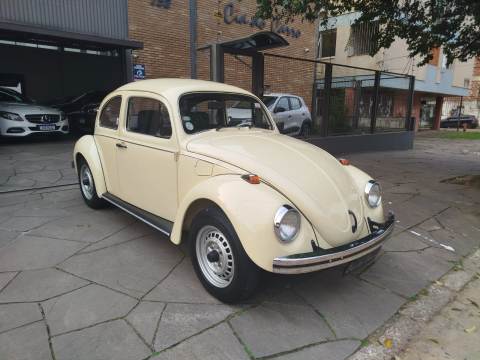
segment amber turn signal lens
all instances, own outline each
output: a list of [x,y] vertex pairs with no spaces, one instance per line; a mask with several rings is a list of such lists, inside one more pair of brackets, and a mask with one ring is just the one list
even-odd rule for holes
[[243,175],[241,176],[242,178],[243,179],[251,184],[260,184],[261,180],[259,176],[258,175],[254,175],[250,174],[248,175]]
[[342,158],[340,158],[339,161],[342,165],[350,165],[350,161],[346,159]]

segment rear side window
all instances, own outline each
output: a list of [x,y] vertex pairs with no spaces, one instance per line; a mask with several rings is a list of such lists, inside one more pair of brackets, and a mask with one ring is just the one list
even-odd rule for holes
[[295,97],[289,97],[290,101],[291,109],[294,110],[300,109],[302,106],[302,105],[299,99]]
[[99,123],[100,126],[116,130],[118,126],[120,111],[121,103],[122,100],[120,95],[111,99],[106,103],[102,109],[100,116]]
[[127,121],[127,130],[133,132],[163,138],[170,138],[172,134],[172,129],[168,111],[165,105],[158,100],[149,98],[137,97],[133,97],[129,99]]

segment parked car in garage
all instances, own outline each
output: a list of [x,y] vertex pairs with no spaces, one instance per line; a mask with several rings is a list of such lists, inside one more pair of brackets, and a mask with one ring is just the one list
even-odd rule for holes
[[[364,261],[377,251],[393,230],[395,216],[384,217],[380,185],[368,175],[344,159],[337,159],[321,149],[304,141],[280,134],[267,107],[257,97],[242,89],[221,83],[186,79],[158,79],[129,83],[109,94],[102,103],[95,123],[94,135],[83,136],[76,143],[73,156],[82,196],[88,206],[95,209],[100,208],[108,202],[122,209],[165,234],[175,244],[180,244],[187,233],[193,266],[200,281],[208,291],[222,301],[233,302],[249,297],[257,285],[260,270],[284,274],[306,273],[356,261]],[[249,108],[248,126],[230,119],[231,108],[239,103],[244,110]]]
[[479,125],[479,120],[473,115],[461,115],[460,117],[456,116],[452,116],[445,119],[442,119],[440,124],[442,129],[443,128],[457,128],[457,126],[461,128],[463,128],[464,124],[466,124],[468,128],[477,128]]
[[72,98],[66,102],[53,105],[65,112],[69,120],[71,131],[72,133],[81,134],[93,134],[95,120],[98,108],[101,102],[110,91],[103,91],[95,91],[87,92]]
[[42,133],[61,134],[68,134],[69,130],[69,126],[67,118],[61,110],[37,104],[32,100],[18,92],[14,90],[0,87],[0,136],[19,137]]
[[263,96],[263,101],[273,116],[273,119],[280,128],[282,133],[290,135],[299,135],[305,137],[311,134],[312,125],[311,114],[303,98],[292,94],[273,93]]

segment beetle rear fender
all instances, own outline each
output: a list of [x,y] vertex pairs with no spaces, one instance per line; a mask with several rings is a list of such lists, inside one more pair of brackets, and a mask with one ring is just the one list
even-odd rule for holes
[[97,192],[97,196],[101,197],[101,195],[107,191],[104,178],[103,171],[100,159],[94,137],[91,135],[85,135],[78,140],[75,145],[74,150],[74,160],[76,172],[78,173],[78,162],[81,156],[83,157],[89,166],[93,176]]
[[272,271],[272,262],[275,257],[311,251],[311,240],[315,239],[315,235],[309,222],[302,215],[300,231],[295,240],[286,244],[281,243],[277,238],[274,232],[273,222],[276,211],[284,204],[292,205],[283,195],[264,183],[254,185],[250,184],[237,175],[220,175],[209,178],[193,187],[181,200],[174,223],[171,235],[172,242],[179,244],[181,240],[182,230],[188,230],[189,223],[196,213],[206,206],[216,206],[222,210],[232,224],[246,252],[252,261],[265,270]]

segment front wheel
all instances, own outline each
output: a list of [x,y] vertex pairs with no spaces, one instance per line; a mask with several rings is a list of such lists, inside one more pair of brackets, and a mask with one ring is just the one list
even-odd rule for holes
[[231,303],[246,299],[253,293],[258,283],[259,275],[259,270],[246,254],[234,229],[227,217],[220,210],[213,207],[209,207],[198,214],[193,221],[189,235],[191,258],[196,274],[207,291],[222,302]]

